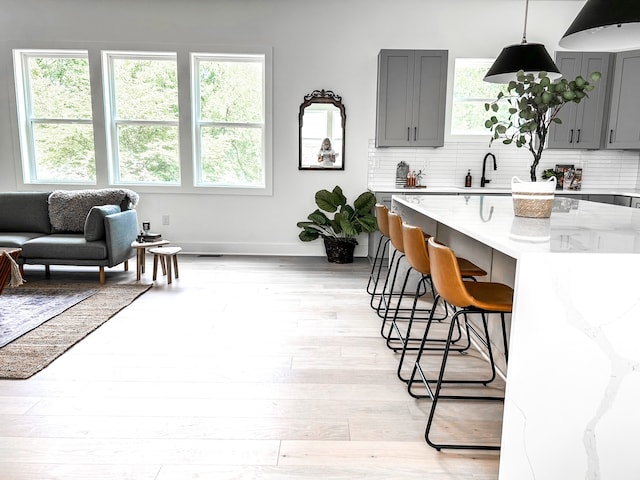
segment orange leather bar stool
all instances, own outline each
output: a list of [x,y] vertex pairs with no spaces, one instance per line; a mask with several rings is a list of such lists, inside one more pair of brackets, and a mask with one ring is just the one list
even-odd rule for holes
[[[424,385],[432,402],[425,432],[425,439],[429,445],[436,449],[465,449],[500,450],[500,445],[484,445],[472,443],[446,443],[433,441],[430,435],[440,401],[445,399],[503,401],[503,398],[492,395],[471,395],[467,394],[445,395],[442,390],[444,384],[463,384],[467,387],[471,384],[480,384],[486,386],[495,379],[496,374],[487,318],[487,314],[498,314],[501,319],[505,354],[508,359],[508,350],[505,326],[505,314],[512,312],[513,296],[513,289],[504,284],[492,282],[476,282],[463,280],[460,268],[454,252],[449,248],[436,242],[433,238],[428,238],[428,247],[432,281],[439,297],[457,309],[451,319],[447,337],[442,355],[438,376],[435,382],[435,388],[430,387],[434,380],[428,380],[421,364],[423,349],[419,350],[408,385],[410,394],[418,399],[425,396],[413,394],[412,389],[417,379]],[[454,331],[462,318],[464,322],[467,335],[474,334],[486,348],[491,374],[488,379],[445,379],[446,365],[450,355]],[[469,315],[477,315],[481,317],[482,335],[468,320]],[[427,343],[429,332],[429,324],[423,336],[422,347]]]
[[[407,307],[401,307],[407,283],[412,270],[410,265],[402,261],[405,256],[402,228],[402,219],[399,214],[388,212],[388,221],[391,243],[395,249],[392,256],[393,266],[390,264],[380,300],[380,307],[384,306],[384,312],[381,316],[382,307],[378,309],[379,315],[383,320],[381,328],[381,334],[386,340],[387,336],[386,325],[392,314],[394,318],[407,318],[412,309]],[[403,262],[408,267],[405,274],[405,278],[398,294],[396,284],[399,268]],[[426,289],[420,290],[421,284],[418,287],[420,297],[426,293]],[[426,312],[425,321],[428,317],[429,309],[420,311]],[[394,307],[392,297],[397,298]],[[403,312],[402,316],[399,312]]]
[[367,286],[367,292],[371,297],[370,304],[374,309],[374,300],[380,293],[378,287],[382,270],[386,260],[385,256],[388,250],[390,239],[388,220],[388,208],[382,204],[376,204],[375,206],[378,228],[381,235],[379,239]]
[[[426,283],[430,284],[433,292],[433,283],[431,279],[431,264],[427,248],[427,241],[430,237],[419,227],[402,223],[403,242],[406,260],[413,270],[421,274],[420,281],[426,290]],[[440,347],[419,346],[423,336],[411,337],[417,304],[419,299],[418,289],[413,300],[412,310],[404,332],[401,328],[397,316],[393,318],[387,338],[387,345],[391,348],[397,349],[394,345],[394,340],[399,341],[402,349],[397,372],[400,381],[409,382],[408,378],[403,376],[402,369],[407,351],[417,351],[421,348],[425,350],[443,350],[444,339],[430,339],[430,342],[440,343]],[[477,277],[483,277],[487,275],[486,271],[464,258],[456,257],[462,278],[473,280]],[[435,319],[434,315],[430,315],[429,321],[437,320],[442,322],[448,314],[447,303],[444,301],[445,311],[445,317]],[[434,301],[430,311],[435,311],[440,298],[434,291]],[[452,340],[452,344],[460,339],[460,334],[457,339]],[[392,331],[396,332],[397,337],[392,337]],[[410,348],[409,343],[417,345]],[[466,350],[468,346],[461,349]]]

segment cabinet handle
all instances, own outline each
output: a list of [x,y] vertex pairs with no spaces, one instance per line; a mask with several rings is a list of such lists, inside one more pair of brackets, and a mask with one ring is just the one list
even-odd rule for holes
[[569,143],[573,143],[573,135],[574,131],[572,128],[570,131],[570,136]]
[[417,139],[417,127],[414,127],[414,141],[418,140]]
[[407,130],[407,140],[409,143],[410,139],[410,127],[408,127]]
[[614,130],[612,128],[610,131],[609,140],[610,145],[612,142],[612,138]]
[[578,129],[577,132],[577,136],[576,143],[577,145],[580,141],[580,137],[581,129]]

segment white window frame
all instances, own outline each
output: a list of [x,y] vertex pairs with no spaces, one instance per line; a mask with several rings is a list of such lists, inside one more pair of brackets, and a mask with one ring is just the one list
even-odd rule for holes
[[[76,52],[88,53],[91,86],[96,172],[96,182],[89,184],[102,188],[115,186],[112,180],[112,163],[109,156],[111,137],[107,127],[109,118],[109,95],[105,73],[103,52],[171,52],[177,54],[179,95],[179,116],[180,165],[181,177],[179,185],[122,183],[117,186],[130,185],[141,193],[203,194],[251,196],[269,196],[273,194],[273,116],[272,107],[273,85],[273,53],[271,47],[237,47],[194,44],[179,44],[173,45],[112,42],[84,42],[80,45],[76,42],[52,42],[46,49],[28,42],[10,42],[9,46],[14,52],[19,51],[72,54]],[[197,186],[195,182],[195,151],[192,67],[190,63],[193,52],[216,55],[264,55],[264,132],[264,187],[248,187]],[[35,185],[28,181],[28,163],[24,165],[22,159],[28,157],[27,142],[18,128],[15,144],[15,163],[18,185],[25,190],[39,190],[46,186],[53,189],[77,184],[46,181]],[[15,60],[14,76],[14,94],[10,100],[12,123],[17,126],[23,121],[24,113],[20,99],[23,77],[19,62]]]
[[[118,126],[169,126],[179,128],[179,120],[172,121],[166,120],[140,120],[122,119],[117,116],[116,88],[114,76],[114,60],[122,59],[141,60],[152,60],[173,61],[177,67],[177,54],[173,52],[147,52],[125,51],[103,51],[103,69],[106,106],[105,110],[107,134],[107,146],[109,162],[109,184],[121,186],[125,185],[174,186],[180,186],[180,181],[174,182],[138,182],[124,181],[120,180],[120,169],[118,131]],[[180,153],[180,139],[178,135],[178,150]]]
[[[194,171],[193,181],[195,186],[199,188],[217,188],[227,190],[231,192],[238,191],[258,191],[271,192],[270,178],[271,174],[270,150],[267,132],[269,123],[267,119],[267,106],[270,102],[267,86],[267,55],[263,53],[245,53],[241,54],[223,53],[191,53],[190,58],[192,85],[192,118],[194,146],[194,157],[193,161]],[[201,61],[244,61],[251,60],[262,65],[262,123],[221,122],[202,120],[201,115],[199,69]],[[204,183],[202,179],[202,156],[201,131],[203,127],[236,127],[260,129],[262,138],[262,158],[263,182],[261,186],[248,186]]]
[[[459,65],[466,66],[473,64],[486,65],[487,71],[496,59],[488,58],[454,58],[454,75],[452,75],[451,85],[449,86],[450,96],[450,106],[446,128],[447,136],[448,140],[456,142],[473,142],[484,141],[488,142],[491,136],[491,132],[487,129],[486,134],[474,133],[452,133],[453,123],[454,106],[456,102],[454,95],[455,81]],[[463,100],[468,102],[489,103],[495,100],[495,98],[470,98]],[[487,118],[489,118],[489,114],[487,111]]]
[[[22,180],[24,184],[41,185],[45,184],[66,185],[96,185],[97,180],[75,181],[67,179],[60,181],[53,179],[36,179],[37,163],[35,145],[35,138],[33,126],[37,124],[66,125],[92,125],[95,132],[95,124],[93,113],[90,119],[73,118],[35,118],[32,109],[33,102],[28,63],[29,58],[84,58],[89,60],[88,50],[60,49],[15,49],[13,52],[16,95],[16,107],[18,126],[18,133],[21,156],[20,167],[22,171]],[[96,161],[96,150],[94,144],[94,161]]]

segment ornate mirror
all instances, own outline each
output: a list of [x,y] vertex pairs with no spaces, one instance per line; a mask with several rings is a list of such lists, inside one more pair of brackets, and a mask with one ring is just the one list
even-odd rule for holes
[[311,94],[305,95],[304,100],[300,107],[299,116],[299,170],[344,170],[345,160],[344,156],[345,148],[345,130],[346,116],[345,109],[340,96],[331,91],[315,90]]

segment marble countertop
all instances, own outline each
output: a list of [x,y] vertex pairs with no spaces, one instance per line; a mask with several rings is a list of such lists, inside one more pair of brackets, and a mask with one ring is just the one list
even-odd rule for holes
[[551,218],[541,219],[518,217],[514,215],[512,198],[507,196],[459,195],[405,195],[393,195],[393,200],[492,247],[516,259],[527,253],[640,253],[640,210],[568,198],[555,198]]

